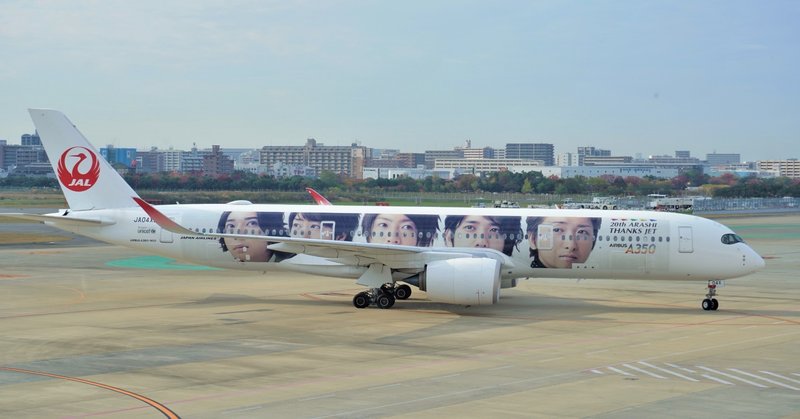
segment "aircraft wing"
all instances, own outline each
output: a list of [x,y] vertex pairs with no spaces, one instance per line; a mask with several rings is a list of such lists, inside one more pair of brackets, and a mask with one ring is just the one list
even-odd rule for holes
[[158,225],[165,229],[181,235],[186,235],[266,241],[270,243],[269,249],[288,253],[303,254],[324,258],[339,263],[360,266],[367,266],[377,263],[396,269],[421,270],[431,261],[445,259],[479,257],[498,260],[503,268],[511,268],[515,265],[508,256],[494,249],[474,248],[434,249],[423,247],[327,240],[258,235],[223,233],[201,233],[182,226],[169,218],[153,206],[139,198],[133,198]]

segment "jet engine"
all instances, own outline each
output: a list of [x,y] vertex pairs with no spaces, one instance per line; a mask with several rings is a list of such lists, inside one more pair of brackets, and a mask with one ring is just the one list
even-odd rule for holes
[[500,261],[488,258],[458,258],[453,259],[434,261],[428,264],[424,272],[420,275],[419,288],[426,291],[430,300],[447,303],[467,305],[490,305],[498,302],[501,282],[500,277]]

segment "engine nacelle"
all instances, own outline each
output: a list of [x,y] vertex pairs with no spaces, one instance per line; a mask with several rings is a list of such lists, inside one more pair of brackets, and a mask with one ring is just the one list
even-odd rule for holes
[[425,270],[420,276],[420,289],[426,291],[429,299],[441,302],[466,305],[490,305],[498,302],[500,290],[500,261],[488,258],[457,258],[453,259],[434,261],[428,264]]

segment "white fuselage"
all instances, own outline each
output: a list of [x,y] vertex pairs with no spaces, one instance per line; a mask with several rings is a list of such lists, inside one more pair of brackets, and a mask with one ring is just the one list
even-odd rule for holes
[[[493,249],[507,256],[510,263],[500,272],[505,286],[511,286],[510,279],[527,277],[706,280],[730,278],[746,275],[764,267],[763,259],[742,241],[725,244],[722,235],[734,236],[731,230],[715,221],[688,215],[648,211],[450,208],[223,204],[202,205],[163,205],[156,208],[181,225],[199,233],[221,232],[408,245],[451,250],[461,247]],[[71,231],[110,243],[126,246],[193,263],[224,268],[264,271],[289,270],[340,277],[359,277],[367,269],[367,265],[337,263],[320,257],[272,252],[267,242],[252,243],[199,235],[179,235],[163,229],[140,208],[129,208],[71,212],[70,217],[100,219],[114,224],[103,226],[68,227]],[[403,279],[403,271],[395,272],[396,279]]]

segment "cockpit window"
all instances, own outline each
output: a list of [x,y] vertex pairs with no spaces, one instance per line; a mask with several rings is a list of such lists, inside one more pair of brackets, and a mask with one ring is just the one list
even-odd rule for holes
[[743,242],[743,239],[739,236],[735,234],[729,233],[728,234],[724,234],[721,238],[722,243],[727,245],[731,245],[737,243]]

